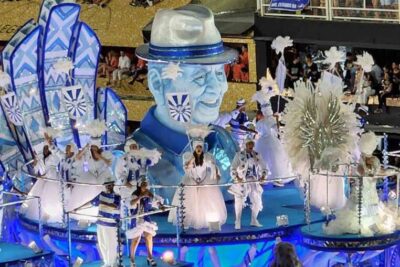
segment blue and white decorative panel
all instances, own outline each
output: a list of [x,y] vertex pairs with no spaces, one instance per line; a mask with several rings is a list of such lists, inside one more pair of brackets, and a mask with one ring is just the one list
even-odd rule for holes
[[22,114],[24,127],[26,134],[30,141],[31,146],[34,147],[42,142],[43,142],[43,137],[40,133],[41,128],[45,127],[45,119],[43,111],[43,107],[39,88],[38,65],[38,50],[40,31],[41,33],[40,27],[37,27],[31,30],[31,32],[22,39],[19,44],[11,53],[9,63],[10,69],[9,73],[12,79],[14,90],[18,98]]
[[33,20],[30,20],[21,27],[11,38],[2,52],[3,62],[3,70],[11,76],[10,73],[10,67],[11,69],[10,62],[11,64],[10,59],[14,50],[16,49],[16,46],[19,46],[22,40],[29,34],[33,31],[36,26]]
[[0,161],[3,166],[8,166],[10,173],[10,177],[17,172],[18,168],[24,164],[24,158],[20,152],[18,143],[14,139],[8,124],[6,117],[0,107]]
[[188,93],[168,93],[167,96],[168,105],[171,118],[179,122],[186,123],[190,122],[191,116],[191,108],[190,97]]
[[16,126],[23,126],[22,114],[21,111],[16,94],[13,92],[11,92],[1,96],[1,103],[3,107],[3,109],[9,121]]
[[78,84],[81,86],[85,94],[86,101],[88,106],[86,115],[87,115],[86,119],[90,120],[94,119],[94,107],[96,83],[96,79],[98,60],[100,48],[100,43],[95,33],[88,25],[84,23],[80,23],[75,48],[73,60],[74,64],[73,75],[73,84],[77,85]]
[[62,88],[67,85],[67,74],[58,72],[53,66],[60,60],[66,59],[71,48],[72,37],[78,18],[80,9],[79,5],[73,4],[61,4],[53,7],[50,11],[43,36],[44,40],[43,59],[43,90],[45,96],[50,126],[60,129],[62,133],[61,136],[57,141],[61,143],[65,143],[70,142],[73,138],[72,129],[68,113],[63,104],[62,99]]
[[85,94],[81,86],[79,85],[75,85],[73,86],[69,86],[62,89],[63,95],[64,106],[68,112],[70,118],[76,120],[83,117],[87,114],[88,110],[88,105],[86,99]]
[[109,88],[99,90],[98,97],[97,99],[104,103],[99,113],[97,118],[105,121],[107,126],[107,131],[103,139],[103,143],[108,145],[124,143],[126,138],[126,130],[127,112],[125,107],[123,103],[115,92]]

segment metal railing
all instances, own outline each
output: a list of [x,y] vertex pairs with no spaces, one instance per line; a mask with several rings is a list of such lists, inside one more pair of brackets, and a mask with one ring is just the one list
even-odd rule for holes
[[[400,0],[387,0],[383,1],[386,4],[382,5],[382,1],[375,0],[370,1],[362,0],[347,0],[343,1],[337,0],[310,0],[310,5],[300,11],[283,11],[270,9],[270,4],[271,0],[258,0],[258,5],[260,16],[271,16],[288,17],[305,18],[326,20],[331,21],[335,20],[380,22],[385,23],[400,23]],[[393,1],[389,5],[388,1]]]

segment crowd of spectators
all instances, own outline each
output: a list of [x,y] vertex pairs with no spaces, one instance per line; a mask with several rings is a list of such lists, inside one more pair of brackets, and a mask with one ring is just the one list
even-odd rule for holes
[[157,3],[161,1],[162,0],[132,0],[130,3],[131,6],[137,6],[146,7],[150,7]]
[[[380,113],[388,110],[386,103],[387,97],[399,97],[400,93],[400,64],[394,61],[390,65],[380,66],[376,64],[372,67],[372,71],[368,73],[363,72],[360,66],[355,63],[356,59],[356,55],[351,52],[347,52],[345,61],[337,64],[331,72],[342,79],[344,83],[344,93],[351,95],[355,95],[356,102],[362,105],[367,105],[370,96],[377,96],[379,105],[375,112]],[[327,69],[327,66],[323,65],[321,60],[317,60],[317,53],[307,54],[297,52],[297,49],[293,49],[289,54],[286,61],[287,74],[285,84],[285,88],[294,88],[294,83],[299,80],[309,80],[315,85],[321,77],[322,71]]]
[[145,61],[141,59],[136,57],[133,52],[129,52],[121,50],[119,56],[117,54],[114,50],[111,50],[105,54],[100,54],[100,60],[98,68],[98,73],[101,78],[107,78],[107,85],[120,86],[123,79],[128,79],[128,83],[132,85],[137,81],[142,83],[146,79],[147,71],[147,66]]
[[248,49],[246,45],[244,45],[239,48],[238,49],[239,56],[237,61],[231,64],[226,64],[225,67],[225,71],[228,81],[241,82],[249,82],[249,60]]

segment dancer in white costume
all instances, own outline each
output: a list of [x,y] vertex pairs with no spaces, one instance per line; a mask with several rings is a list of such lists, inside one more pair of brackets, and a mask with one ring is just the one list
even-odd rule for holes
[[[82,183],[93,184],[92,186],[84,185],[74,185],[71,191],[71,195],[66,208],[67,211],[72,211],[87,204],[102,192],[102,186],[94,186],[97,185],[102,184],[112,176],[111,169],[112,155],[109,151],[104,151],[100,148],[101,144],[101,136],[106,129],[104,122],[96,120],[87,126],[88,132],[91,136],[90,142],[84,149],[79,152],[73,165],[74,172],[72,174],[72,181]],[[94,207],[83,210],[85,212],[78,212],[88,215],[97,215],[98,208]]]
[[[229,188],[228,192],[234,195],[235,201],[235,213],[236,217],[235,224],[235,229],[241,229],[241,223],[242,211],[245,206],[247,198],[249,198],[251,203],[250,207],[252,212],[250,226],[261,227],[263,226],[258,222],[257,217],[259,213],[263,208],[262,197],[263,189],[259,182],[265,182],[267,171],[264,160],[261,155],[254,150],[254,140],[249,138],[245,140],[245,149],[237,153],[231,165],[231,172],[232,178],[236,183]],[[249,183],[239,184],[242,182],[258,182],[256,183]]]
[[[74,171],[73,165],[75,161],[77,149],[75,143],[71,142],[65,146],[65,151],[63,151],[58,147],[54,144],[54,140],[50,137],[47,134],[45,138],[48,143],[51,153],[56,155],[60,160],[59,169],[59,173],[64,182],[72,182],[72,175]],[[64,188],[64,200],[66,204],[69,200],[72,186],[68,183]]]
[[[197,229],[208,228],[210,220],[217,221],[222,225],[226,222],[227,214],[224,199],[219,187],[214,186],[210,187],[187,187],[183,188],[184,198],[183,204],[185,209],[184,227]],[[183,156],[185,174],[182,181],[183,185],[204,185],[217,184],[219,180],[220,176],[219,170],[215,163],[214,159],[212,155],[204,151],[204,138],[210,133],[210,129],[206,126],[193,126],[187,131],[192,140],[192,146],[194,150],[193,154],[187,152]],[[172,205],[180,206],[180,189],[177,189],[173,198]],[[167,221],[177,224],[176,211],[171,211]]]
[[129,197],[137,187],[137,181],[139,178],[140,165],[138,164],[137,159],[133,156],[131,152],[135,151],[139,148],[137,144],[134,140],[128,140],[125,144],[124,149],[125,153],[124,156],[120,157],[117,161],[115,169],[116,185],[116,191],[121,195],[122,199]]
[[378,158],[372,155],[378,143],[374,133],[369,132],[362,135],[359,143],[359,147],[361,152],[361,157],[356,172],[358,175],[363,176],[361,190],[362,197],[361,206],[362,213],[361,216],[361,225],[359,225],[358,214],[358,198],[357,194],[360,189],[358,186],[353,186],[350,197],[344,208],[340,210],[336,213],[336,219],[330,222],[324,227],[324,231],[328,234],[334,235],[349,234],[360,234],[364,236],[372,236],[376,234],[388,234],[394,232],[399,221],[396,216],[396,212],[392,210],[382,202],[380,201],[377,193],[376,184],[377,179],[373,177],[377,174],[380,169],[380,163]]
[[[43,222],[52,223],[63,223],[63,205],[61,195],[61,184],[59,180],[61,177],[58,168],[60,161],[60,159],[56,153],[51,152],[55,149],[54,145],[49,142],[56,133],[55,129],[47,128],[42,130],[47,141],[43,148],[43,152],[35,157],[33,165],[35,174],[43,177],[47,179],[52,179],[53,181],[46,180],[38,178],[31,189],[28,195],[40,197],[41,203],[41,210],[42,216],[41,218]],[[39,220],[39,209],[37,201],[28,201],[23,205],[22,212],[27,218],[34,220]]]
[[[271,179],[277,178],[288,177],[292,176],[291,168],[289,162],[288,156],[278,137],[278,131],[277,118],[273,116],[273,112],[269,104],[262,106],[262,110],[257,112],[256,117],[256,130],[258,133],[258,138],[255,142],[255,150],[260,153],[262,157],[265,161],[271,174],[267,177]],[[275,182],[274,184],[278,186],[283,186],[283,183],[290,181],[294,179],[286,179],[281,182]]]

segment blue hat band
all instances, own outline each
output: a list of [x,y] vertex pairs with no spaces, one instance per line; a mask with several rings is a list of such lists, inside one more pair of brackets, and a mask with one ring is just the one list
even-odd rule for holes
[[151,56],[163,58],[168,59],[179,59],[196,58],[207,57],[216,55],[220,54],[224,52],[223,44],[224,43],[220,42],[215,44],[195,46],[177,47],[163,47],[157,46],[150,44],[149,47],[149,53]]

